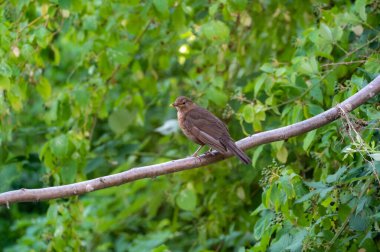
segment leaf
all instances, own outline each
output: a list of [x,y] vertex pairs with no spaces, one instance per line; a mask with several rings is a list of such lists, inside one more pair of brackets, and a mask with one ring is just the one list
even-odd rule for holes
[[268,251],[273,252],[283,252],[285,247],[287,247],[292,244],[292,240],[293,240],[291,235],[286,233],[283,235],[281,235],[279,239],[271,244]]
[[360,198],[357,204],[357,207],[355,213],[358,214],[369,204],[371,200],[370,201],[370,197],[366,196],[362,196],[364,197]]
[[305,57],[298,57],[291,61],[295,62],[299,72],[306,75],[310,75],[312,76],[318,74],[318,64],[314,56],[309,58]]
[[308,103],[307,106],[307,108],[311,116],[314,116],[320,114],[320,113],[324,112],[323,108],[318,105],[312,104],[313,103]]
[[262,237],[265,231],[267,231],[270,223],[275,216],[273,212],[267,212],[263,214],[263,215],[256,223],[254,228],[253,235],[256,240],[260,240]]
[[280,185],[283,190],[288,198],[294,198],[296,195],[292,184],[290,180],[289,182],[289,177],[287,176],[281,176],[279,182],[280,180]]
[[333,183],[338,181],[341,176],[347,169],[347,167],[345,166],[341,166],[343,167],[340,167],[336,173],[332,175],[327,176],[326,181],[328,183]]
[[333,35],[330,29],[325,23],[321,23],[320,28],[320,36],[326,40],[332,43],[333,41]]
[[293,106],[292,113],[292,119],[291,123],[295,123],[300,121],[302,118],[302,107],[300,106]]
[[361,17],[361,20],[365,22],[367,19],[366,8],[365,10],[366,6],[366,0],[356,0],[354,5],[354,9],[357,14],[358,12],[360,19]]
[[311,96],[317,101],[318,101],[319,104],[323,104],[323,97],[324,99],[319,83],[314,84],[313,82],[313,86],[310,92]]
[[275,69],[272,64],[266,63],[260,67],[260,70],[267,73],[272,73],[276,70]]
[[304,195],[300,198],[295,201],[295,203],[301,203],[306,201],[310,199],[315,195],[317,194],[317,191],[313,190],[315,191],[310,191],[310,192]]
[[256,119],[260,121],[264,121],[266,118],[266,112],[265,114],[266,107],[262,104],[259,102],[258,103],[254,105],[255,116],[255,120]]
[[62,179],[62,183],[65,184],[73,183],[75,180],[77,172],[77,163],[74,161],[72,161],[67,163],[62,167],[60,169],[60,175]]
[[288,151],[286,147],[284,146],[282,146],[276,153],[276,158],[282,163],[286,163],[288,155]]
[[9,90],[11,86],[10,80],[9,78],[4,76],[0,76],[0,89]]
[[52,45],[51,48],[54,54],[54,65],[58,66],[60,63],[61,56],[60,53],[59,49],[55,46]]
[[73,97],[78,105],[83,108],[87,108],[91,103],[90,95],[91,95],[86,89],[82,88],[81,88],[74,91],[74,95]]
[[259,92],[267,77],[267,75],[266,74],[262,74],[256,79],[254,87],[254,96],[257,97],[257,95]]
[[0,75],[4,77],[11,77],[12,75],[12,70],[9,65],[8,66],[5,62],[1,62],[0,65]]
[[303,243],[303,242],[305,238],[308,234],[309,233],[307,230],[303,229],[293,235],[293,239],[291,244],[286,247],[286,250],[288,250],[291,252],[295,252],[302,251]]
[[354,214],[356,215],[352,215],[349,221],[349,227],[354,230],[357,231],[363,231],[367,229],[369,224],[369,220],[368,217],[364,216],[361,214]]
[[252,166],[254,167],[262,151],[263,151],[264,145],[261,145],[255,149],[252,160]]
[[226,104],[228,100],[228,96],[224,93],[218,89],[214,88],[209,88],[206,94],[206,97],[217,105],[221,107],[224,107]]
[[49,100],[49,99],[51,95],[51,86],[47,78],[42,77],[36,87],[37,91],[45,101]]
[[60,157],[64,157],[68,154],[69,146],[69,140],[67,135],[61,135],[57,137],[56,137],[51,140],[50,141],[50,148],[53,154],[57,157],[62,158]]
[[40,26],[35,32],[35,33],[37,40],[37,44],[42,48],[46,48],[49,44],[51,39],[50,32],[44,27],[46,26]]
[[8,99],[10,103],[12,108],[17,112],[19,112],[21,111],[23,107],[23,102],[22,104],[23,99],[21,90],[19,85],[13,85],[12,84],[11,89],[8,93]]
[[167,0],[153,0],[153,4],[155,8],[163,17],[167,17],[169,13],[169,9],[168,2]]
[[243,109],[243,113],[242,113],[244,120],[248,123],[253,123],[254,119],[255,119],[254,114],[255,116],[255,110],[253,105],[251,104],[247,104],[249,105],[245,105]]
[[172,21],[172,25],[174,26],[175,30],[180,32],[181,31],[185,31],[186,29],[186,16],[185,16],[183,11],[180,5],[175,8],[173,15],[171,15]]
[[311,144],[315,138],[315,137],[317,130],[313,130],[313,131],[308,132],[304,140],[303,145],[303,149],[306,151],[308,151]]
[[195,193],[194,190],[188,188],[183,190],[182,190],[176,198],[176,202],[177,206],[183,210],[187,211],[191,211],[195,210],[197,202],[197,198]]
[[279,189],[277,184],[273,184],[271,187],[273,188],[270,191],[270,200],[272,204],[273,206],[274,204],[275,211],[278,211],[281,205],[283,197],[281,196],[283,196],[280,190]]
[[327,188],[327,185],[321,182],[316,182],[312,181],[310,182],[304,181],[304,185],[305,184],[309,187],[310,187],[318,189],[323,189]]
[[119,134],[123,133],[127,128],[131,121],[132,120],[131,115],[128,111],[124,109],[120,109],[115,111],[109,116],[108,123],[111,129],[114,133]]
[[211,21],[205,24],[201,27],[201,34],[209,40],[222,43],[226,42],[229,40],[229,36],[230,32],[229,27],[221,21],[217,20],[215,21]]
[[242,11],[246,8],[247,2],[247,0],[230,0],[228,1],[231,7],[236,11]]

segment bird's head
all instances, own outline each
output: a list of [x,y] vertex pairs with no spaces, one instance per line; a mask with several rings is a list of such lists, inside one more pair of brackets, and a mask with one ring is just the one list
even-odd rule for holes
[[188,98],[184,96],[179,96],[172,105],[174,107],[179,111],[183,111],[184,112],[189,110],[192,109],[195,104]]

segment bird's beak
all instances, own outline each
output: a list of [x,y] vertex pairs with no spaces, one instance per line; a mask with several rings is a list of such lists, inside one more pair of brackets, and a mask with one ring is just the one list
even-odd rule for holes
[[169,105],[172,107],[176,107],[176,105],[177,104],[173,103]]

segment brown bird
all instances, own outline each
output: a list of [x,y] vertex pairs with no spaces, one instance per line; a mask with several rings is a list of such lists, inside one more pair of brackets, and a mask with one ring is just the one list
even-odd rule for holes
[[237,146],[231,137],[225,124],[218,118],[210,112],[192,102],[189,98],[183,96],[179,96],[172,105],[177,109],[177,113],[179,125],[185,135],[200,146],[192,156],[196,156],[200,149],[205,145],[207,145],[213,149],[218,151],[222,154],[225,154],[229,151],[238,157],[244,164],[250,164],[251,162],[250,158]]

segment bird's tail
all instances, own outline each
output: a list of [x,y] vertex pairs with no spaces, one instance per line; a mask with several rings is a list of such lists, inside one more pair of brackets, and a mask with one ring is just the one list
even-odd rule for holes
[[227,140],[229,141],[226,141],[227,149],[237,156],[243,163],[247,164],[251,164],[252,162],[250,158],[231,140]]

